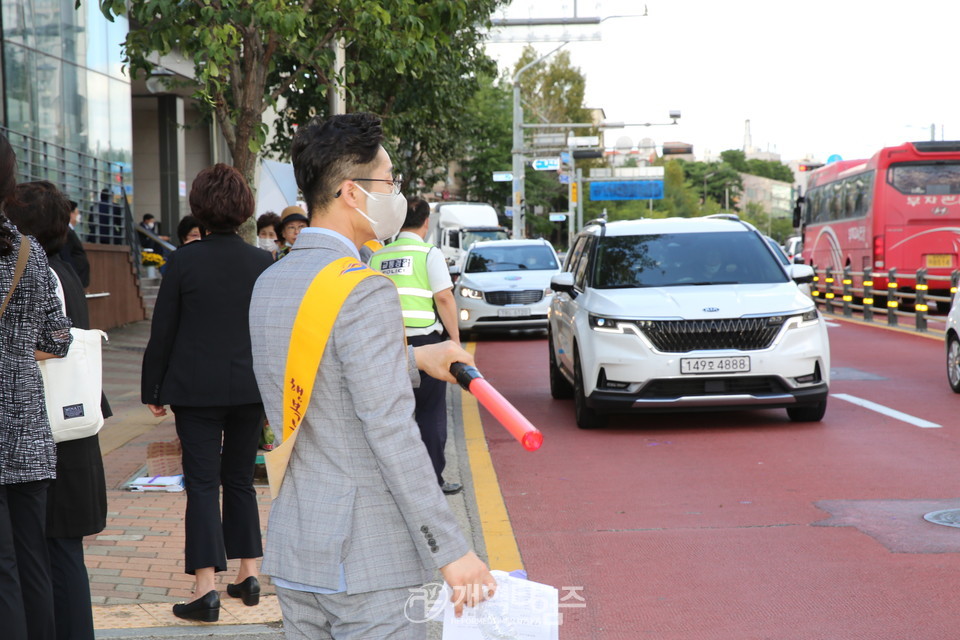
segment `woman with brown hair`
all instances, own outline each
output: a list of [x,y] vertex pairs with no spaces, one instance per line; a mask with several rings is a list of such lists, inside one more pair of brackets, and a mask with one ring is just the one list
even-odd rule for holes
[[[48,484],[56,475],[56,451],[45,407],[43,387],[36,359],[65,356],[71,343],[70,322],[64,315],[56,291],[56,283],[40,243],[20,233],[0,212],[0,308],[8,300],[0,318],[0,619],[3,625],[3,637],[13,640],[52,640],[55,636],[53,602],[46,537],[46,505]],[[8,141],[0,134],[0,202],[13,198],[16,185],[16,158]],[[13,287],[20,250],[29,246],[29,255],[19,281]]]
[[[86,437],[57,443],[56,479],[50,485],[47,492],[46,532],[49,555],[57,636],[57,640],[94,640],[94,628],[88,575],[84,564],[83,537],[101,532],[106,526],[107,501],[104,471],[98,434]],[[5,205],[6,214],[22,233],[30,234],[40,243],[48,258],[49,264],[61,284],[67,315],[75,328],[90,329],[89,312],[83,286],[77,273],[59,254],[66,239],[71,207],[69,202],[52,183],[45,181],[20,183],[16,188],[14,201],[8,200]],[[105,419],[113,414],[103,396],[100,409]]]
[[[184,245],[171,255],[159,292],[142,369],[142,400],[156,417],[166,415],[165,405],[171,405],[182,446],[182,459],[187,500],[186,517],[185,572],[196,576],[192,602],[174,605],[173,613],[181,618],[210,622],[218,620],[220,604],[214,573],[226,570],[227,559],[240,558],[240,568],[234,584],[228,585],[228,593],[249,605],[257,604],[260,592],[256,559],[262,555],[259,515],[253,477],[263,409],[253,371],[248,319],[249,299],[258,276],[273,263],[269,254],[244,242],[236,232],[241,223],[254,214],[254,199],[241,173],[222,163],[201,171],[194,180],[189,199],[192,212],[208,232],[203,241]],[[223,489],[222,522],[219,495]]]

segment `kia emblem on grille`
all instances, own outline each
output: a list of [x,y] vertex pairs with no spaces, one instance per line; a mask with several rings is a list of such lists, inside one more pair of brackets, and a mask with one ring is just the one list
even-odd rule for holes
[[719,312],[719,308],[713,307],[707,307],[702,310],[705,312]]

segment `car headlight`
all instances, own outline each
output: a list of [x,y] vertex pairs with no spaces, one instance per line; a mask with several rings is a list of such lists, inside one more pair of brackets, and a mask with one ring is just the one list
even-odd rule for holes
[[588,320],[590,328],[596,331],[614,333],[624,333],[624,327],[619,319],[592,314],[588,314]]
[[463,297],[473,299],[478,299],[478,300],[483,298],[482,292],[465,286],[460,286],[460,295]]
[[816,325],[820,320],[820,315],[817,309],[815,307],[801,314],[794,315],[789,318],[788,323],[790,326],[798,328],[806,327]]

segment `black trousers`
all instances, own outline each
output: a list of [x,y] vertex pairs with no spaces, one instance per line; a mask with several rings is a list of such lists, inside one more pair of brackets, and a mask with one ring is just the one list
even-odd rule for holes
[[[421,436],[433,465],[438,482],[442,486],[444,482],[442,474],[445,467],[445,456],[444,452],[447,436],[446,395],[448,383],[431,377],[420,370],[421,385],[413,391],[416,403],[415,416]],[[442,336],[435,332],[425,336],[409,336],[408,343],[414,347],[442,342]]]
[[2,627],[2,637],[6,640],[55,640],[53,597],[49,568],[49,559],[45,538],[47,480],[0,486],[0,623]]
[[[262,403],[229,407],[195,407],[173,406],[177,432],[182,444],[182,461],[187,501],[185,524],[185,573],[195,574],[197,568],[214,567],[217,572],[225,571],[227,558],[255,558],[263,556],[256,492],[252,485],[263,411]],[[220,486],[223,490],[222,521],[220,503]]]
[[88,574],[84,562],[83,537],[75,538],[47,538],[47,545],[49,553],[53,590],[57,640],[95,640]]

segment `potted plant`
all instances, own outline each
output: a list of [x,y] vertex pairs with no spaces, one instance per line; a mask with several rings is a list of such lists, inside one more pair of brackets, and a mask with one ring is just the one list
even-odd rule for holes
[[157,269],[165,264],[165,260],[160,254],[148,249],[143,249],[141,252],[141,263],[145,268],[145,278],[154,278],[158,277]]

